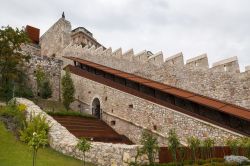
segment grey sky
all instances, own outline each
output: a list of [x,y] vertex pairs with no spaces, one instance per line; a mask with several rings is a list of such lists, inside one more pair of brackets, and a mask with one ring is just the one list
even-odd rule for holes
[[183,52],[185,60],[207,52],[210,65],[214,62],[233,56],[238,56],[242,72],[245,66],[250,64],[250,12],[249,8],[250,4],[250,0],[165,0],[90,0],[92,1],[83,0],[79,1],[73,0],[64,1],[60,0],[9,0],[1,2],[0,9],[0,26],[7,25],[20,27],[28,24],[40,28],[43,34],[55,21],[61,17],[62,11],[65,11],[66,19],[70,21],[73,28],[80,26],[84,26],[93,33],[95,38],[106,47],[112,46],[113,50],[122,46],[124,52],[128,49],[133,48],[136,53],[144,49],[150,50],[155,53],[159,51],[163,51],[166,58],[179,52]]

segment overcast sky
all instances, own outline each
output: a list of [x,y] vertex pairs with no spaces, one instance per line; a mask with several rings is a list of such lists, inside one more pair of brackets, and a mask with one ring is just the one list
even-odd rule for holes
[[250,0],[83,0],[79,1],[73,0],[6,0],[1,2],[0,9],[0,25],[4,26],[8,25],[16,27],[21,27],[28,24],[40,28],[42,35],[56,21],[61,17],[62,11],[65,11],[66,19],[70,21],[73,28],[80,26],[84,27],[91,31],[96,39],[106,47],[111,46],[114,50],[120,47],[125,51],[130,48],[134,48],[135,53],[145,49],[154,52],[163,51],[165,58],[180,52],[184,54],[185,60],[207,52],[210,65],[214,62],[237,55],[241,67],[241,71],[244,71],[244,66],[250,65]]

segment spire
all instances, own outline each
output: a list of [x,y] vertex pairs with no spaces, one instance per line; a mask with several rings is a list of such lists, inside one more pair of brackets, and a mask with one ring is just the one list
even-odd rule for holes
[[65,20],[65,15],[63,11],[62,15],[62,19],[63,17]]

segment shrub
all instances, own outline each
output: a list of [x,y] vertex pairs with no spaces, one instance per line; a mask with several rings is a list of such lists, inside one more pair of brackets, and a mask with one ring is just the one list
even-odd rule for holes
[[[9,102],[7,106],[2,108],[0,114],[3,118],[3,120],[8,129],[9,129],[14,132],[14,133],[18,138],[19,134],[19,130],[23,129],[24,126],[23,126],[25,119],[25,112],[21,110],[19,110],[20,105],[15,105],[17,104],[13,101],[11,102]],[[23,108],[24,108],[24,106],[20,106]]]
[[192,152],[192,160],[196,161],[196,155],[200,144],[200,140],[197,138],[192,136],[192,137],[187,138],[187,141],[188,145]]
[[85,151],[86,153],[89,149],[90,151],[91,145],[92,144],[85,139],[86,138],[80,138],[82,139],[79,139],[77,146],[78,149],[83,152],[83,165],[85,166]]
[[74,96],[75,90],[74,86],[73,81],[71,78],[70,73],[68,69],[66,69],[66,73],[62,78],[62,89],[63,103],[66,109],[69,110],[70,102],[71,104],[74,100]]
[[52,95],[52,91],[50,83],[47,79],[46,81],[43,82],[40,90],[40,94],[43,99],[47,99],[51,97]]
[[212,148],[215,144],[214,140],[210,138],[207,138],[201,142],[202,147],[200,148],[202,148],[203,156],[205,159],[210,158],[212,158]]
[[143,145],[142,149],[142,153],[147,155],[149,161],[149,165],[151,166],[154,165],[156,156],[158,152],[159,148],[157,138],[153,136],[154,135],[150,132],[146,130],[144,130],[142,134],[141,143]]
[[19,104],[17,107],[18,111],[21,111],[22,112],[26,110],[27,109],[26,105],[22,104]]
[[49,126],[47,122],[46,124],[46,119],[40,115],[33,117],[31,115],[30,120],[30,121],[25,123],[25,125],[24,129],[20,131],[21,137],[20,135],[20,140],[28,144],[29,146],[33,151],[33,166],[34,166],[36,162],[36,158],[37,154],[39,148],[42,147],[46,146],[48,143],[48,136]]
[[230,147],[231,153],[231,154],[236,155],[238,155],[239,141],[240,140],[236,139],[229,138],[228,140],[227,138],[226,145]]
[[169,132],[169,135],[167,139],[168,141],[168,147],[172,154],[173,159],[176,163],[177,159],[177,150],[180,145],[180,143],[176,133],[175,134],[175,130],[171,129]]
[[38,65],[36,72],[36,76],[35,74],[37,85],[37,92],[42,98],[46,99],[51,97],[52,95],[52,91],[49,79],[46,75],[43,69],[39,66]]
[[242,138],[241,138],[239,142],[239,146],[243,149],[243,152],[246,157],[250,158],[250,137],[244,137]]

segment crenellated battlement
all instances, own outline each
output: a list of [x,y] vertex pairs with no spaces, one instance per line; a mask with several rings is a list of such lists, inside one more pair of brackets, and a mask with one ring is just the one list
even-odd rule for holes
[[184,64],[184,58],[181,52],[175,55],[167,57],[164,62],[164,55],[162,51],[154,54],[151,52],[146,50],[136,53],[131,48],[123,53],[122,48],[115,49],[115,51],[110,47],[106,49],[102,47],[97,48],[93,47],[86,47],[82,48],[82,46],[73,44],[65,48],[63,52],[63,56],[74,56],[111,67],[116,69],[135,74],[157,81],[161,82],[207,96],[215,98],[239,105],[250,109],[250,88],[249,84],[250,80],[250,67],[246,66],[246,71],[240,73],[238,61],[237,57],[234,57],[219,61],[213,64],[211,68],[209,68],[208,58],[207,54],[202,54],[196,57],[189,59]]
[[[216,72],[221,72],[240,73],[239,65],[238,60],[236,56],[213,63],[211,68],[209,68],[208,56],[205,53],[193,58],[189,59],[184,64],[184,58],[182,52],[176,54],[168,57],[164,60],[164,55],[162,51],[160,51],[154,54],[150,51],[144,50],[135,54],[134,53],[133,48],[128,50],[123,53],[121,48],[119,48],[113,51],[111,47],[105,49],[101,46],[102,47],[95,48],[95,46],[90,47],[86,46],[83,49],[81,45],[79,45],[72,44],[68,46],[65,48],[71,47],[71,49],[75,49],[79,51],[84,54],[88,52],[94,55],[98,55],[100,56],[114,58],[118,59],[125,60],[124,63],[127,61],[140,63],[144,64],[147,63],[156,66],[156,68],[166,66],[179,67],[186,66],[184,67],[191,69],[189,70],[201,69],[210,70]],[[246,72],[250,68],[249,66],[246,66]]]

